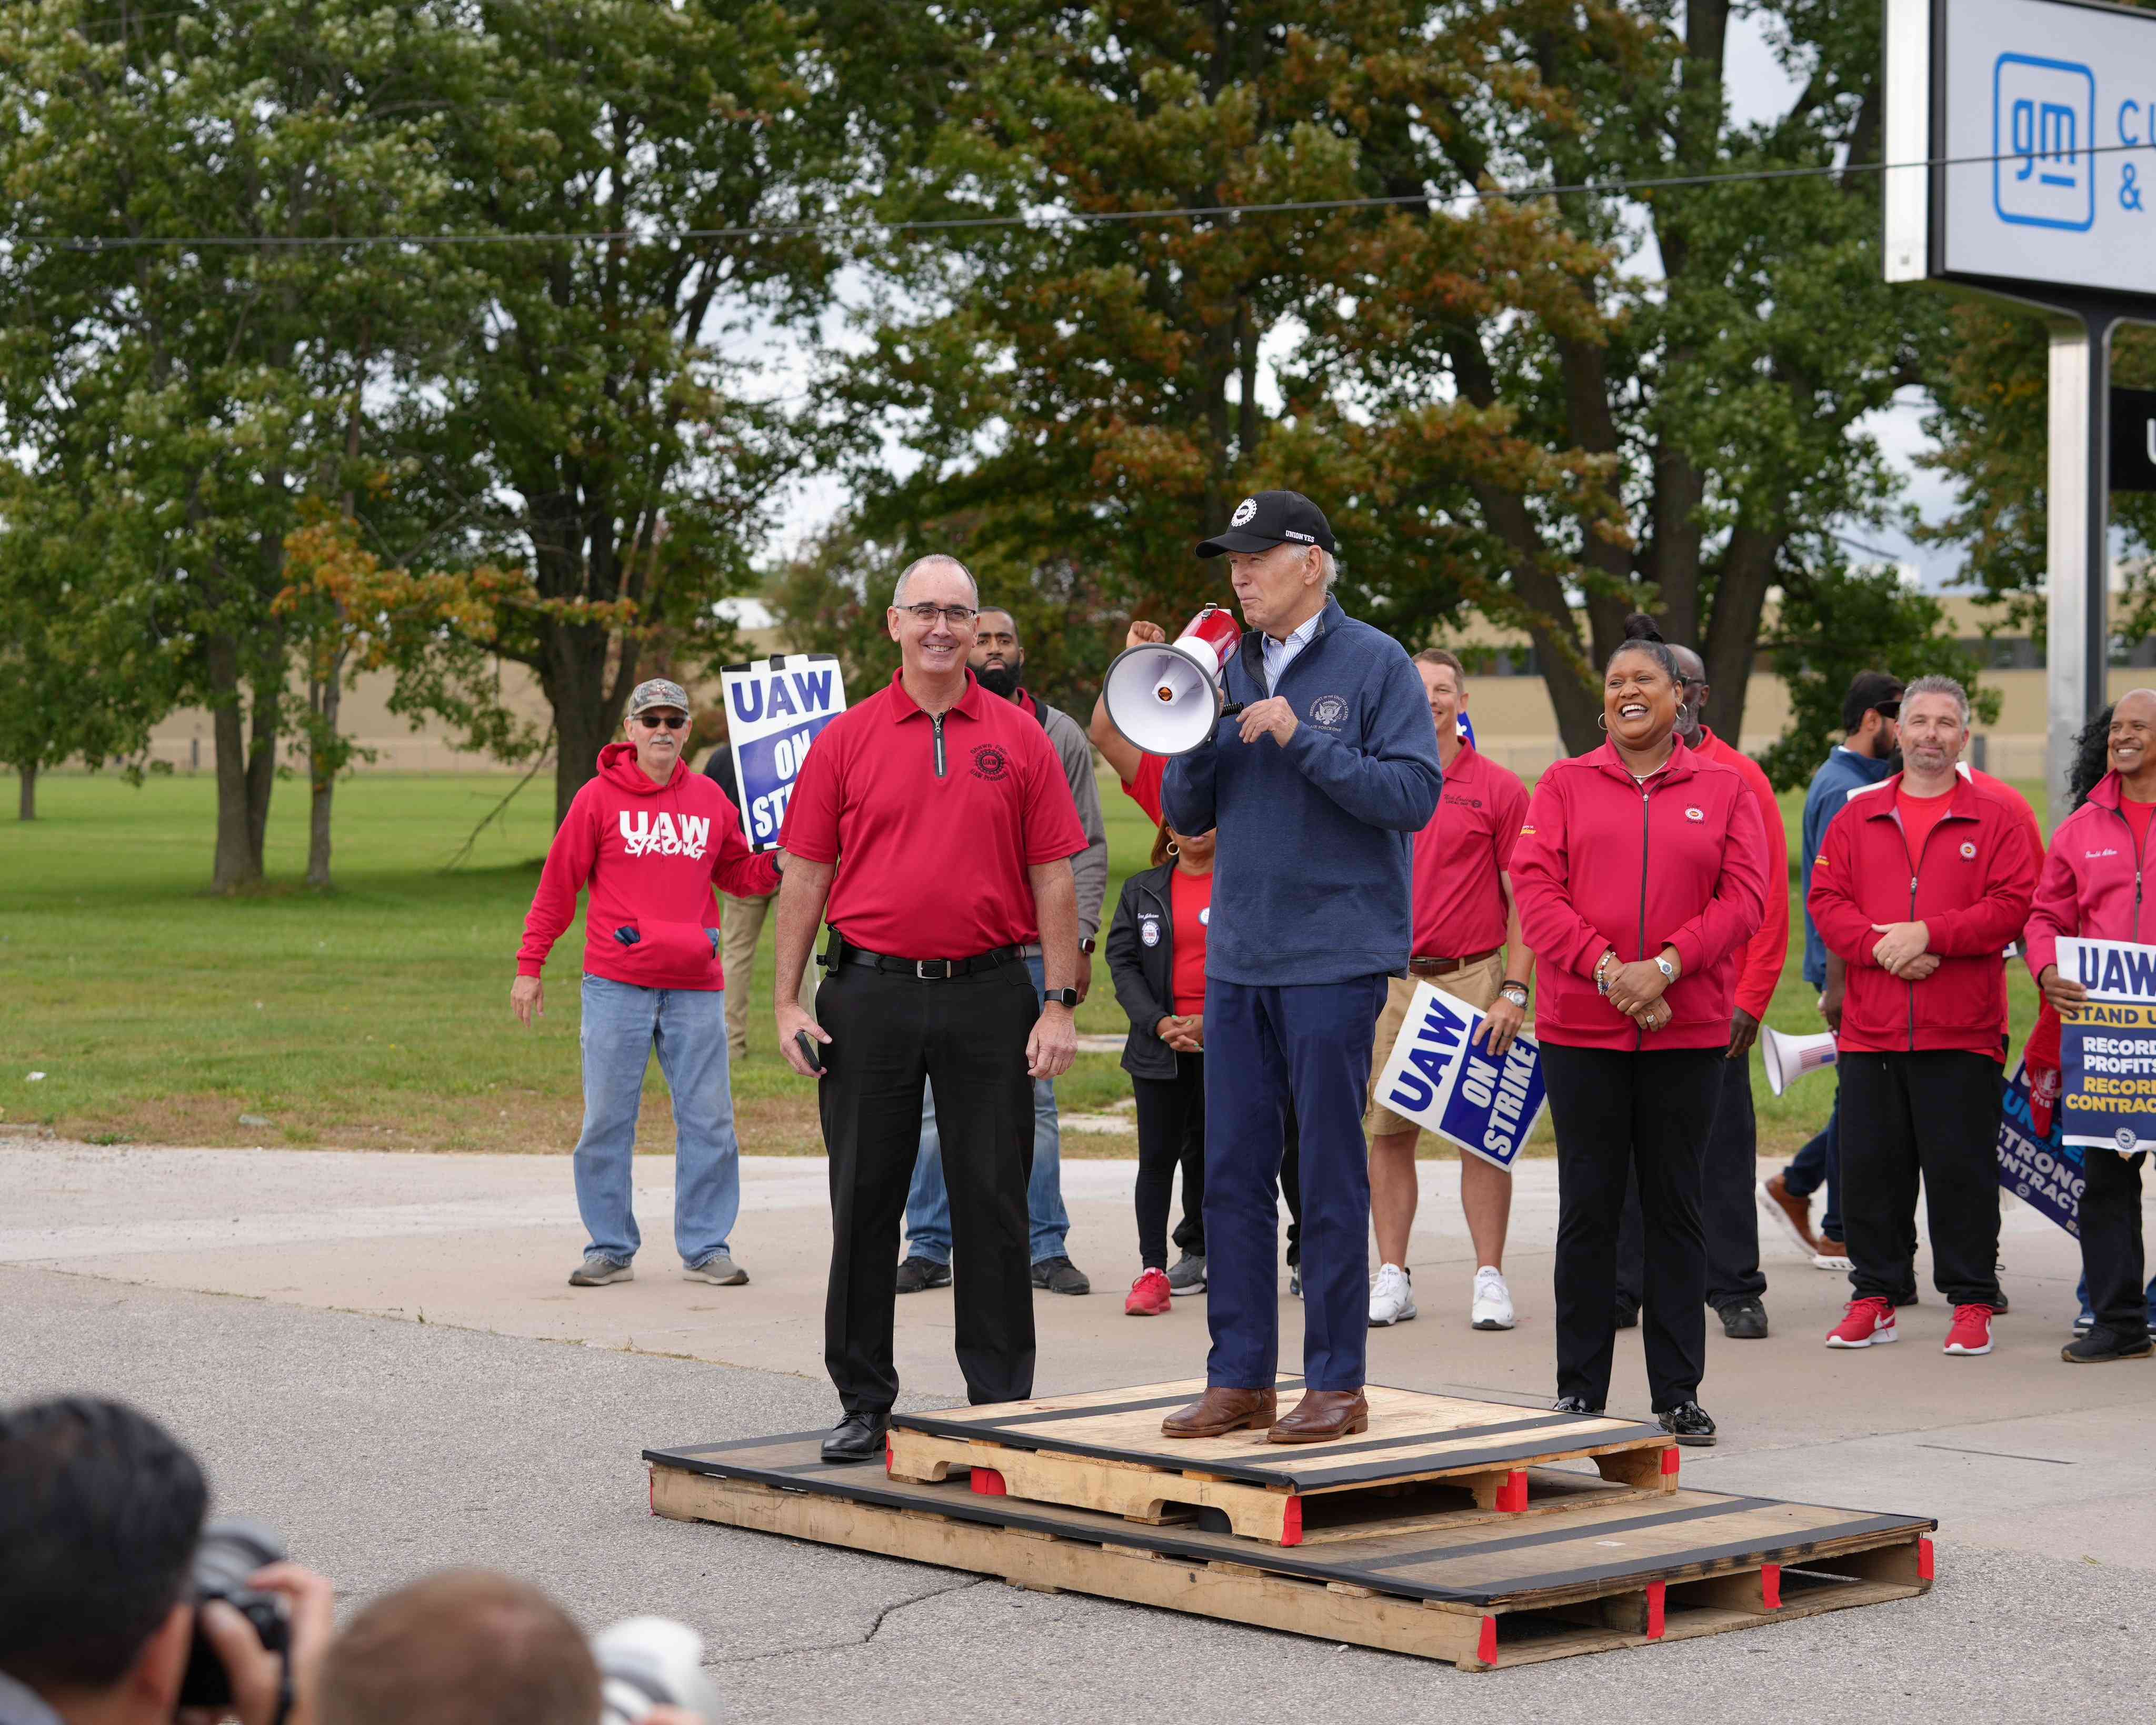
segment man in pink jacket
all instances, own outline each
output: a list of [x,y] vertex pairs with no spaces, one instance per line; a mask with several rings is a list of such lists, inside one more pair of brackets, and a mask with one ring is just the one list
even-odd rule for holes
[[551,846],[526,923],[511,1008],[527,1026],[544,1012],[542,973],[550,948],[574,916],[578,892],[588,886],[580,1031],[586,1117],[572,1160],[579,1209],[590,1240],[570,1285],[591,1287],[629,1280],[640,1236],[633,1213],[631,1163],[644,1076],[654,1047],[671,1096],[676,1125],[675,1240],[687,1277],[732,1286],[748,1281],[727,1250],[739,1206],[738,1148],[732,1122],[717,908],[712,883],[737,897],[775,893],[780,879],[775,857],[750,852],[736,807],[714,782],[685,765],[689,696],[679,683],[655,678],[638,685],[629,701],[624,740],[601,750],[597,775],[579,790]]
[[[2041,875],[2025,931],[2026,961],[2048,1004],[2060,1012],[2080,1006],[2087,996],[2082,984],[2057,968],[2057,942],[2063,937],[2156,943],[2156,905],[2145,905],[2144,880],[2152,815],[2156,815],[2156,692],[2143,688],[2123,696],[2112,708],[2107,737],[2107,773],[2056,832]],[[2085,1184],[2079,1208],[2079,1235],[2093,1327],[2061,1349],[2069,1363],[2101,1363],[2151,1356],[2142,1223],[2140,1166],[2145,1153],[2083,1147]]]

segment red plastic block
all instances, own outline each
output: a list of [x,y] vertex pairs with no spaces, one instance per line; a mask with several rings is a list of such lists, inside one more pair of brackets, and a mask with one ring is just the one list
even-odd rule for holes
[[1678,1448],[1673,1445],[1665,1449],[1661,1453],[1661,1472],[1666,1476],[1676,1476],[1679,1473],[1681,1466],[1681,1453]]
[[1299,1494],[1291,1494],[1286,1499],[1284,1507],[1284,1522],[1283,1546],[1296,1546],[1303,1542],[1303,1512]]
[[1769,1610],[1780,1609],[1782,1604],[1780,1588],[1782,1567],[1775,1563],[1763,1563],[1760,1571],[1763,1607]]
[[1527,1474],[1522,1470],[1515,1470],[1509,1472],[1505,1481],[1496,1495],[1495,1507],[1498,1512],[1510,1513],[1523,1512],[1527,1507],[1528,1491]]
[[1485,1616],[1482,1620],[1477,1651],[1477,1658],[1485,1664],[1494,1664],[1497,1656],[1497,1627],[1496,1616]]
[[894,1458],[894,1447],[892,1440],[887,1432],[886,1445],[886,1473],[887,1476],[891,1471]]
[[1918,1573],[1920,1579],[1929,1581],[1935,1579],[1935,1558],[1933,1541],[1928,1538],[1920,1538],[1918,1543]]
[[1650,1583],[1646,1589],[1648,1604],[1647,1623],[1647,1636],[1650,1640],[1662,1639],[1666,1628],[1666,1583]]
[[1006,1485],[1000,1472],[993,1469],[977,1466],[971,1469],[971,1491],[979,1495],[998,1496],[1007,1495]]

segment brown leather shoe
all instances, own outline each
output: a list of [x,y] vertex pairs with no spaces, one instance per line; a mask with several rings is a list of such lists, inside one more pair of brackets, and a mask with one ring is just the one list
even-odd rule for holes
[[1268,1440],[1276,1443],[1312,1443],[1327,1441],[1367,1430],[1369,1408],[1362,1390],[1349,1392],[1306,1391],[1296,1409],[1272,1425]]
[[1820,1241],[1811,1225],[1810,1199],[1799,1197],[1788,1192],[1783,1173],[1777,1173],[1761,1183],[1759,1192],[1769,1214],[1782,1225],[1799,1246],[1810,1254],[1820,1251]]
[[1257,1389],[1210,1386],[1199,1400],[1176,1411],[1163,1420],[1161,1430],[1168,1438],[1189,1439],[1216,1436],[1244,1428],[1262,1430],[1272,1425],[1276,1416],[1276,1393],[1272,1388]]

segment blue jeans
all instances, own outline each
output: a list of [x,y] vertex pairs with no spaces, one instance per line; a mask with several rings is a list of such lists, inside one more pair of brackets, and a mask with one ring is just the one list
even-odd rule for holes
[[[1053,1081],[1033,1081],[1034,1121],[1033,1160],[1028,1190],[1031,1262],[1065,1255],[1069,1219],[1060,1189],[1060,1128]],[[924,1085],[921,1143],[906,1204],[907,1255],[947,1265],[952,1255],[950,1207],[942,1168],[932,1087]],[[1038,999],[1045,989],[1044,962],[1038,956],[1026,961]]]
[[1827,1191],[1826,1209],[1820,1221],[1823,1236],[1837,1240],[1845,1240],[1840,1205],[1840,1192],[1839,1140],[1840,1072],[1837,1067],[1835,1104],[1822,1130],[1805,1144],[1784,1172],[1784,1187],[1791,1195],[1806,1199],[1824,1183]]
[[732,1118],[723,991],[651,989],[588,974],[583,978],[581,1044],[586,1115],[573,1158],[576,1196],[591,1250],[622,1265],[631,1262],[641,1240],[632,1209],[632,1157],[644,1076],[654,1048],[671,1096],[676,1126],[675,1241],[682,1262],[692,1267],[726,1248],[740,1205],[739,1152]]

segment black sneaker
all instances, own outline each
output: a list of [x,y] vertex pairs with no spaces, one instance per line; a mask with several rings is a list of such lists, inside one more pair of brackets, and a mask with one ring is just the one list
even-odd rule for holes
[[1166,1272],[1172,1295],[1193,1295],[1204,1291],[1207,1281],[1205,1255],[1185,1251]]
[[2071,1364],[2092,1364],[2149,1358],[2155,1350],[2146,1332],[2136,1337],[2122,1337],[2116,1332],[2099,1325],[2080,1335],[2061,1349],[2061,1360]]
[[1637,1327],[1640,1320],[1640,1306],[1620,1301],[1614,1308],[1614,1327],[1621,1330]]
[[1726,1336],[1731,1339],[1765,1339],[1768,1334],[1768,1322],[1762,1301],[1756,1298],[1745,1298],[1729,1302],[1717,1310]]
[[1658,1421],[1664,1430],[1674,1436],[1681,1446],[1712,1446],[1717,1442],[1715,1422],[1696,1402],[1687,1402],[1675,1408],[1658,1414]]
[[901,1296],[950,1285],[952,1278],[950,1265],[911,1255],[900,1266],[896,1274],[896,1291]]
[[1031,1267],[1031,1279],[1034,1287],[1064,1295],[1081,1296],[1091,1292],[1090,1280],[1065,1256],[1059,1255],[1034,1262]]
[[1601,1407],[1589,1405],[1584,1397],[1574,1396],[1561,1397],[1552,1404],[1552,1413],[1587,1416],[1600,1416],[1605,1410]]

